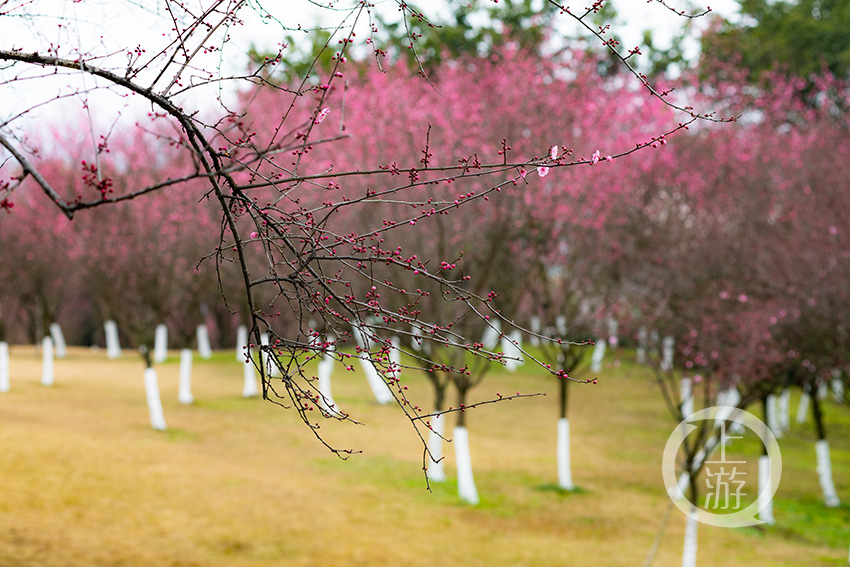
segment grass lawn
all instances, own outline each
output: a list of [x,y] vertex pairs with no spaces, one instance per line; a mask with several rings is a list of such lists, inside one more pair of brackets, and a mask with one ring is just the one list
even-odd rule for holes
[[[477,508],[458,503],[453,481],[425,489],[420,441],[397,407],[376,405],[363,374],[335,369],[332,391],[337,403],[365,425],[325,423],[322,430],[331,445],[363,451],[344,462],[330,454],[294,414],[262,400],[241,398],[242,371],[232,352],[218,353],[210,362],[195,358],[192,379],[195,404],[184,407],[177,402],[179,353],[157,367],[168,430],[160,433],[149,428],[140,358],[126,350],[123,359],[107,360],[104,352],[72,347],[66,359],[56,361],[55,386],[40,386],[40,361],[31,345],[12,347],[11,391],[0,395],[0,566],[337,566],[642,566],[669,504],[661,478],[661,453],[674,424],[647,369],[609,358],[597,384],[570,388],[573,477],[580,490],[567,493],[555,489],[556,381],[528,364],[515,373],[493,372],[472,394],[480,400],[501,392],[548,392],[549,396],[502,402],[472,410],[467,415],[472,456],[481,503]],[[825,405],[837,491],[845,503],[838,509],[825,510],[820,501],[811,418],[802,427],[792,418],[792,431],[781,441],[784,475],[773,505],[777,526],[734,529],[699,527],[699,567],[848,565],[850,524],[850,411],[827,401]],[[680,566],[685,517],[675,508],[653,565]],[[419,406],[431,406],[427,380],[412,372],[403,377]],[[755,443],[744,440],[730,453],[752,458],[759,453]],[[454,473],[454,454],[447,445],[447,472]]]

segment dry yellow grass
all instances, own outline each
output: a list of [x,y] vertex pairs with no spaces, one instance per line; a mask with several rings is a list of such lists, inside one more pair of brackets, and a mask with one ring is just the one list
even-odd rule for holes
[[[648,377],[635,370],[630,377],[621,372],[593,387],[573,387],[572,414],[574,478],[584,491],[567,495],[547,488],[555,481],[555,400],[550,397],[517,400],[473,410],[469,418],[471,449],[482,504],[475,508],[458,504],[451,483],[424,490],[419,442],[397,408],[376,405],[361,374],[336,371],[333,385],[336,401],[366,425],[328,424],[322,429],[331,443],[364,451],[345,463],[331,456],[290,413],[259,399],[241,399],[241,369],[229,353],[209,362],[194,361],[192,407],[177,404],[177,362],[173,359],[157,368],[169,431],[159,433],[149,428],[140,358],[125,351],[125,358],[108,362],[102,352],[71,348],[68,358],[56,362],[56,385],[40,386],[40,362],[31,346],[12,349],[12,390],[0,396],[0,562],[1,566],[190,565],[206,566],[345,565],[586,566],[642,565],[668,503],[660,478],[660,452],[673,425]],[[728,530],[700,527],[700,567],[740,565],[798,566],[844,564],[847,551],[790,541],[775,530]],[[554,391],[554,381],[535,372],[514,375],[494,374],[475,393]],[[676,510],[654,565],[679,566],[684,520]],[[426,407],[431,399],[423,378],[408,375],[412,395]],[[453,472],[453,456],[447,448],[448,471]]]

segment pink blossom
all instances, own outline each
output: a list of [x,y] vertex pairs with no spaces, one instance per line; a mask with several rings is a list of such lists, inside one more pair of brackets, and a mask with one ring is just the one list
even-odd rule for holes
[[320,124],[325,118],[330,111],[330,110],[327,106],[320,111],[314,120],[314,124]]
[[258,232],[251,232],[250,234],[250,238],[254,239],[258,238],[259,235]]
[[591,165],[596,165],[594,164],[598,163],[601,158],[599,149],[598,151],[597,149],[592,155]]
[[550,152],[550,156],[552,160],[557,159],[559,149],[558,145],[555,145],[551,147]]
[[540,178],[544,177],[549,174],[549,170],[550,168],[545,166],[541,166],[537,168],[537,172]]

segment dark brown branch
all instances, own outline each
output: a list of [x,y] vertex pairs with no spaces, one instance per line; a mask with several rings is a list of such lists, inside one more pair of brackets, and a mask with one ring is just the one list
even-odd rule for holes
[[12,155],[16,159],[23,169],[25,175],[31,175],[49,198],[59,206],[68,219],[73,219],[73,208],[64,201],[52,187],[49,183],[27,159],[24,155],[19,152],[8,140],[1,132],[0,134],[0,142]]

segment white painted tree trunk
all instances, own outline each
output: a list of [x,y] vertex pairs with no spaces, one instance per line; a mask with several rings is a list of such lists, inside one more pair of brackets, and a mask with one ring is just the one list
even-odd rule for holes
[[0,341],[0,393],[4,393],[10,391],[10,380],[9,357],[9,349],[8,344],[4,341]]
[[659,339],[660,341],[659,332],[654,329],[649,332],[649,338],[648,345],[649,351],[654,355],[658,353]]
[[[263,370],[266,375],[270,375],[271,370],[270,366],[269,357],[265,349],[260,347],[259,354],[258,353],[260,366]],[[265,332],[260,333],[260,343],[261,347],[268,346],[270,341],[269,334]]]
[[256,370],[250,356],[250,350],[246,350],[247,359],[243,359],[243,386],[242,397],[252,397],[258,395],[258,383]]
[[638,329],[637,339],[636,362],[640,364],[645,364],[646,362],[647,331],[646,327],[642,326]]
[[187,405],[193,403],[193,396],[191,390],[192,349],[182,349],[181,354],[179,372],[179,380],[178,401],[182,404]]
[[530,344],[535,347],[539,347],[541,343],[540,338],[536,335],[541,333],[542,323],[540,317],[536,316],[532,316],[530,320],[530,329],[533,333],[530,338]]
[[831,387],[833,398],[836,403],[843,403],[844,399],[844,384],[842,378],[842,372],[839,370],[834,370],[832,374],[833,377],[831,383]]
[[741,400],[740,394],[735,386],[731,386],[718,393],[717,400],[718,405],[730,407],[734,408],[737,407]]
[[158,324],[155,330],[154,349],[153,357],[155,363],[162,363],[167,359],[168,337],[168,330],[166,324]]
[[759,519],[770,525],[775,525],[775,520],[773,515],[772,502],[772,497],[769,492],[768,488],[771,481],[770,476],[770,458],[766,455],[759,456],[758,467],[758,497]]
[[602,371],[602,362],[604,358],[606,347],[606,342],[603,340],[596,340],[593,352],[591,356],[590,371],[596,373]]
[[374,396],[379,404],[386,404],[393,400],[393,396],[388,387],[379,374],[371,361],[367,359],[360,359],[360,362]]
[[565,337],[568,331],[567,326],[567,321],[566,316],[562,315],[557,315],[555,324],[557,333],[561,337]]
[[690,478],[688,473],[685,471],[680,474],[677,480],[677,484],[679,489],[683,494],[687,494],[690,484]]
[[[702,466],[706,458],[707,452],[712,452],[716,449],[717,437],[712,435],[705,443],[695,454],[691,464],[692,471],[697,472]],[[687,471],[683,471],[677,479],[677,483],[681,491],[686,494],[690,485],[690,476]]]
[[827,398],[828,392],[828,387],[826,381],[819,381],[816,393],[818,401],[823,401]]
[[486,328],[482,340],[485,350],[492,351],[500,344],[501,326],[501,321],[497,319],[493,319]]
[[167,428],[164,416],[161,400],[156,370],[152,368],[147,368],[144,372],[144,382],[148,408],[152,427],[157,430],[164,430]]
[[50,336],[45,336],[42,342],[43,360],[41,384],[45,386],[51,386],[54,382],[54,355],[53,342]]
[[680,408],[683,418],[689,417],[694,411],[694,401],[692,381],[690,377],[683,377],[680,381]]
[[783,434],[778,416],[778,408],[777,397],[773,394],[769,394],[767,397],[765,406],[766,416],[766,421],[769,428],[777,439],[782,439]]
[[390,370],[394,378],[400,378],[401,368],[401,349],[400,351],[401,343],[399,337],[395,336],[391,338],[392,347],[389,352],[390,365]]
[[428,438],[428,448],[430,453],[430,457],[427,461],[427,472],[429,480],[436,482],[444,482],[447,478],[445,471],[443,455],[443,439],[445,428],[445,415],[439,415],[432,418],[430,422],[431,427]]
[[[728,393],[724,391],[718,394],[717,399],[717,405],[721,407],[716,412],[714,418],[715,419],[714,426],[715,429],[721,427],[735,412],[734,406],[730,406],[730,404],[726,403],[728,399]],[[728,429],[728,424],[726,424]]]
[[422,330],[417,324],[412,327],[412,332],[411,345],[413,350],[417,352],[422,351]]
[[501,338],[501,349],[505,356],[505,369],[510,372],[514,372],[524,361],[520,348],[522,343],[522,333],[518,330],[513,330],[508,335]]
[[66,357],[66,344],[61,327],[58,323],[55,322],[50,324],[49,328],[51,337],[55,347],[55,357],[61,359]]
[[697,563],[698,539],[698,520],[690,516],[686,516],[682,562],[682,567],[696,567]]
[[[696,475],[703,466],[707,460],[721,445],[721,437],[713,433],[704,443],[694,456],[691,463],[691,469]],[[683,471],[677,479],[678,486],[682,493],[686,494],[690,486],[690,476],[687,471]],[[714,427],[717,428],[721,426],[724,420],[735,411],[731,408],[727,411],[718,411],[715,420]]]
[[107,320],[104,324],[107,354],[107,358],[114,359],[121,356],[121,348],[119,338],[117,325],[114,320]]
[[[718,395],[718,405],[736,408],[741,401],[741,397],[737,388],[733,384]],[[734,434],[743,434],[745,430],[743,425],[737,422],[732,422],[727,424],[727,429]],[[718,413],[718,420],[715,424],[715,427],[719,427],[721,421],[725,420],[734,412],[731,410],[727,412]],[[719,419],[722,414],[723,420]]]
[[[261,348],[260,360],[263,365],[267,376],[280,376],[282,375],[270,351]],[[270,338],[268,333],[261,333],[261,345],[266,346],[270,346]]]
[[834,484],[831,463],[831,455],[828,441],[824,438],[815,443],[817,462],[817,471],[819,483],[822,491],[825,506],[830,508],[840,506],[840,500],[837,494]]
[[248,335],[247,326],[241,325],[237,328],[236,349],[236,361],[244,361],[247,355]]
[[364,336],[363,332],[359,327],[355,327],[353,333],[355,340],[360,348],[361,352],[359,359],[368,383],[378,403],[383,404],[388,403],[394,399],[392,394],[387,385],[381,377],[371,360],[367,358],[370,350],[366,346],[368,338]]
[[197,326],[196,333],[199,355],[203,359],[210,359],[213,353],[211,349],[208,330],[205,324],[201,324]]
[[609,318],[608,323],[608,343],[611,348],[616,348],[619,342],[618,335],[618,322],[612,318]]
[[515,349],[516,358],[518,359],[517,365],[523,365],[525,362],[522,352],[523,334],[519,329],[515,329],[509,333],[509,337]]
[[454,435],[453,442],[455,446],[455,452],[458,482],[458,494],[461,500],[473,505],[479,504],[479,499],[474,479],[468,437],[468,433],[465,427],[457,426],[454,430]]
[[801,395],[798,407],[796,420],[798,424],[803,424],[806,420],[807,415],[809,406],[811,399],[810,395],[804,390]]
[[571,469],[570,446],[570,435],[569,420],[566,418],[559,418],[557,426],[557,453],[558,483],[559,487],[566,490],[572,490],[575,488],[573,482]]
[[318,402],[321,408],[327,413],[331,415],[339,415],[332,393],[331,384],[331,377],[333,365],[333,360],[323,360],[318,363],[317,374],[318,372],[318,384],[317,388],[319,395]]
[[[331,376],[334,364],[334,360],[332,356],[329,352],[325,352],[321,361],[319,361],[317,370],[318,376],[318,381],[319,403],[321,408],[330,415],[341,415],[333,398],[331,384]],[[332,343],[334,338],[328,337],[326,342]]]
[[778,423],[781,430],[785,433],[790,431],[790,388],[784,388],[781,393],[778,400]]
[[674,338],[670,336],[665,336],[662,341],[662,359],[660,365],[661,370],[665,371],[669,371],[673,369],[674,349]]

